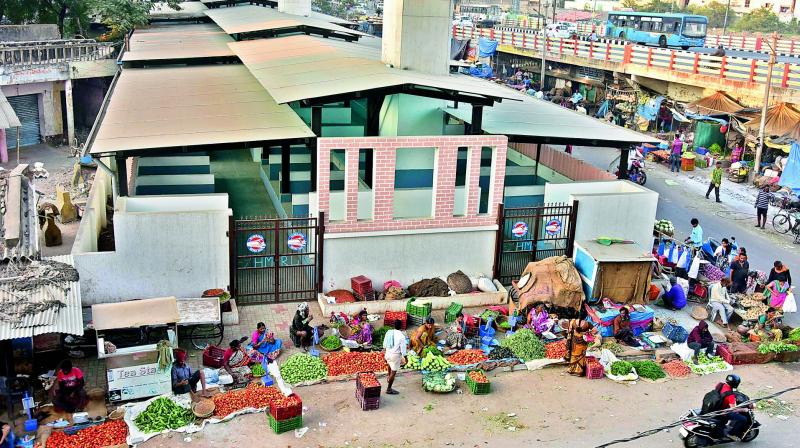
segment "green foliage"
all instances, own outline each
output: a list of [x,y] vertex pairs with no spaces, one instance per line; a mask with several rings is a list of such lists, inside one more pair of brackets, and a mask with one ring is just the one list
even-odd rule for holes
[[[698,15],[702,15],[708,17],[709,28],[723,28],[725,23],[726,9],[726,5],[715,0],[704,5],[689,5],[688,12]],[[735,22],[736,16],[733,10],[728,10],[727,25],[729,27]]]
[[741,16],[734,25],[733,29],[737,31],[760,32],[767,32],[780,31],[783,27],[777,15],[767,8],[761,8]]

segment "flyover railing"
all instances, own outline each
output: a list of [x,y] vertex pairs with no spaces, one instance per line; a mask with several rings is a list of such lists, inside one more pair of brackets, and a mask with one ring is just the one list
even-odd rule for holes
[[35,41],[9,42],[0,42],[0,67],[7,66],[33,66],[76,61],[87,61],[113,58],[116,49],[112,43],[97,42],[93,39],[73,39],[69,40]]

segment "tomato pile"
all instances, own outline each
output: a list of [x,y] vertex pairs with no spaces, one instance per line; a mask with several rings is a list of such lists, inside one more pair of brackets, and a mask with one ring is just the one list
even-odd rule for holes
[[457,365],[470,365],[480,363],[485,361],[489,358],[482,352],[484,351],[477,349],[471,349],[469,350],[461,350],[450,356],[446,359],[452,364]]
[[122,444],[126,444],[126,438],[128,434],[128,428],[124,421],[119,420],[117,421],[109,421],[99,425],[90,427],[79,431],[73,435],[68,435],[63,432],[55,432],[50,435],[46,443],[46,448],[97,448]]
[[282,409],[289,408],[295,406],[302,406],[302,402],[300,397],[295,394],[291,394],[291,395],[287,397],[282,395],[271,400],[270,406],[276,409]]
[[398,311],[386,311],[384,316],[384,320],[389,321],[405,321],[407,318],[407,314],[406,312]]
[[279,389],[273,386],[266,387],[256,382],[249,384],[246,388],[234,390],[221,394],[215,395],[213,399],[215,406],[214,415],[218,417],[224,417],[242,409],[249,408],[261,409],[268,407],[271,401],[275,399],[283,396]]
[[333,377],[341,375],[350,375],[362,372],[383,372],[388,370],[388,366],[384,358],[383,352],[342,352],[328,354],[322,358],[328,369],[328,375]]
[[681,360],[675,360],[664,364],[660,366],[669,376],[678,378],[687,377],[691,373],[691,369]]
[[361,373],[358,377],[361,384],[364,388],[380,387],[380,384],[377,379],[374,373]]
[[567,342],[565,338],[561,340],[556,342],[545,344],[545,357],[548,359],[559,359],[564,358],[567,354]]
[[488,379],[483,372],[477,371],[472,371],[467,375],[476,383],[488,383],[489,381]]

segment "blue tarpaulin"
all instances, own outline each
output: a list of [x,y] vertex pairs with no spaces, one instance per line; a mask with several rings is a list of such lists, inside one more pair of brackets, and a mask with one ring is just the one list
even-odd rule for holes
[[480,66],[473,66],[469,68],[469,74],[476,77],[483,78],[491,78],[493,75],[493,71],[490,65],[482,65]]
[[651,121],[655,119],[660,109],[661,104],[665,97],[660,96],[653,99],[648,100],[645,104],[639,105],[637,111],[637,115],[649,121]]
[[479,57],[489,57],[495,54],[498,46],[498,41],[494,40],[486,39],[488,38],[481,37],[479,40]]
[[604,100],[601,104],[596,115],[596,117],[600,118],[605,117],[605,116],[608,112],[609,106],[609,102],[608,100]]
[[800,145],[797,141],[792,142],[788,160],[782,173],[778,185],[790,187],[795,193],[800,193]]

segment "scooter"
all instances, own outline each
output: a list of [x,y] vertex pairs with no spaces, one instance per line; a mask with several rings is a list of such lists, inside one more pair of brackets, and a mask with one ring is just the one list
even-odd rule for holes
[[633,159],[631,165],[631,167],[628,172],[629,180],[633,182],[643,186],[647,180],[647,176],[644,170],[643,158],[641,162],[639,159]]
[[[707,447],[723,444],[737,442],[725,434],[725,425],[715,418],[704,418],[700,413],[700,409],[693,409],[689,412],[681,417],[682,422],[682,426],[679,430],[680,435],[684,442],[684,447],[688,448]],[[749,442],[755,439],[759,434],[759,429],[761,425],[755,418],[752,408],[747,410],[748,426],[741,438],[741,442]]]

